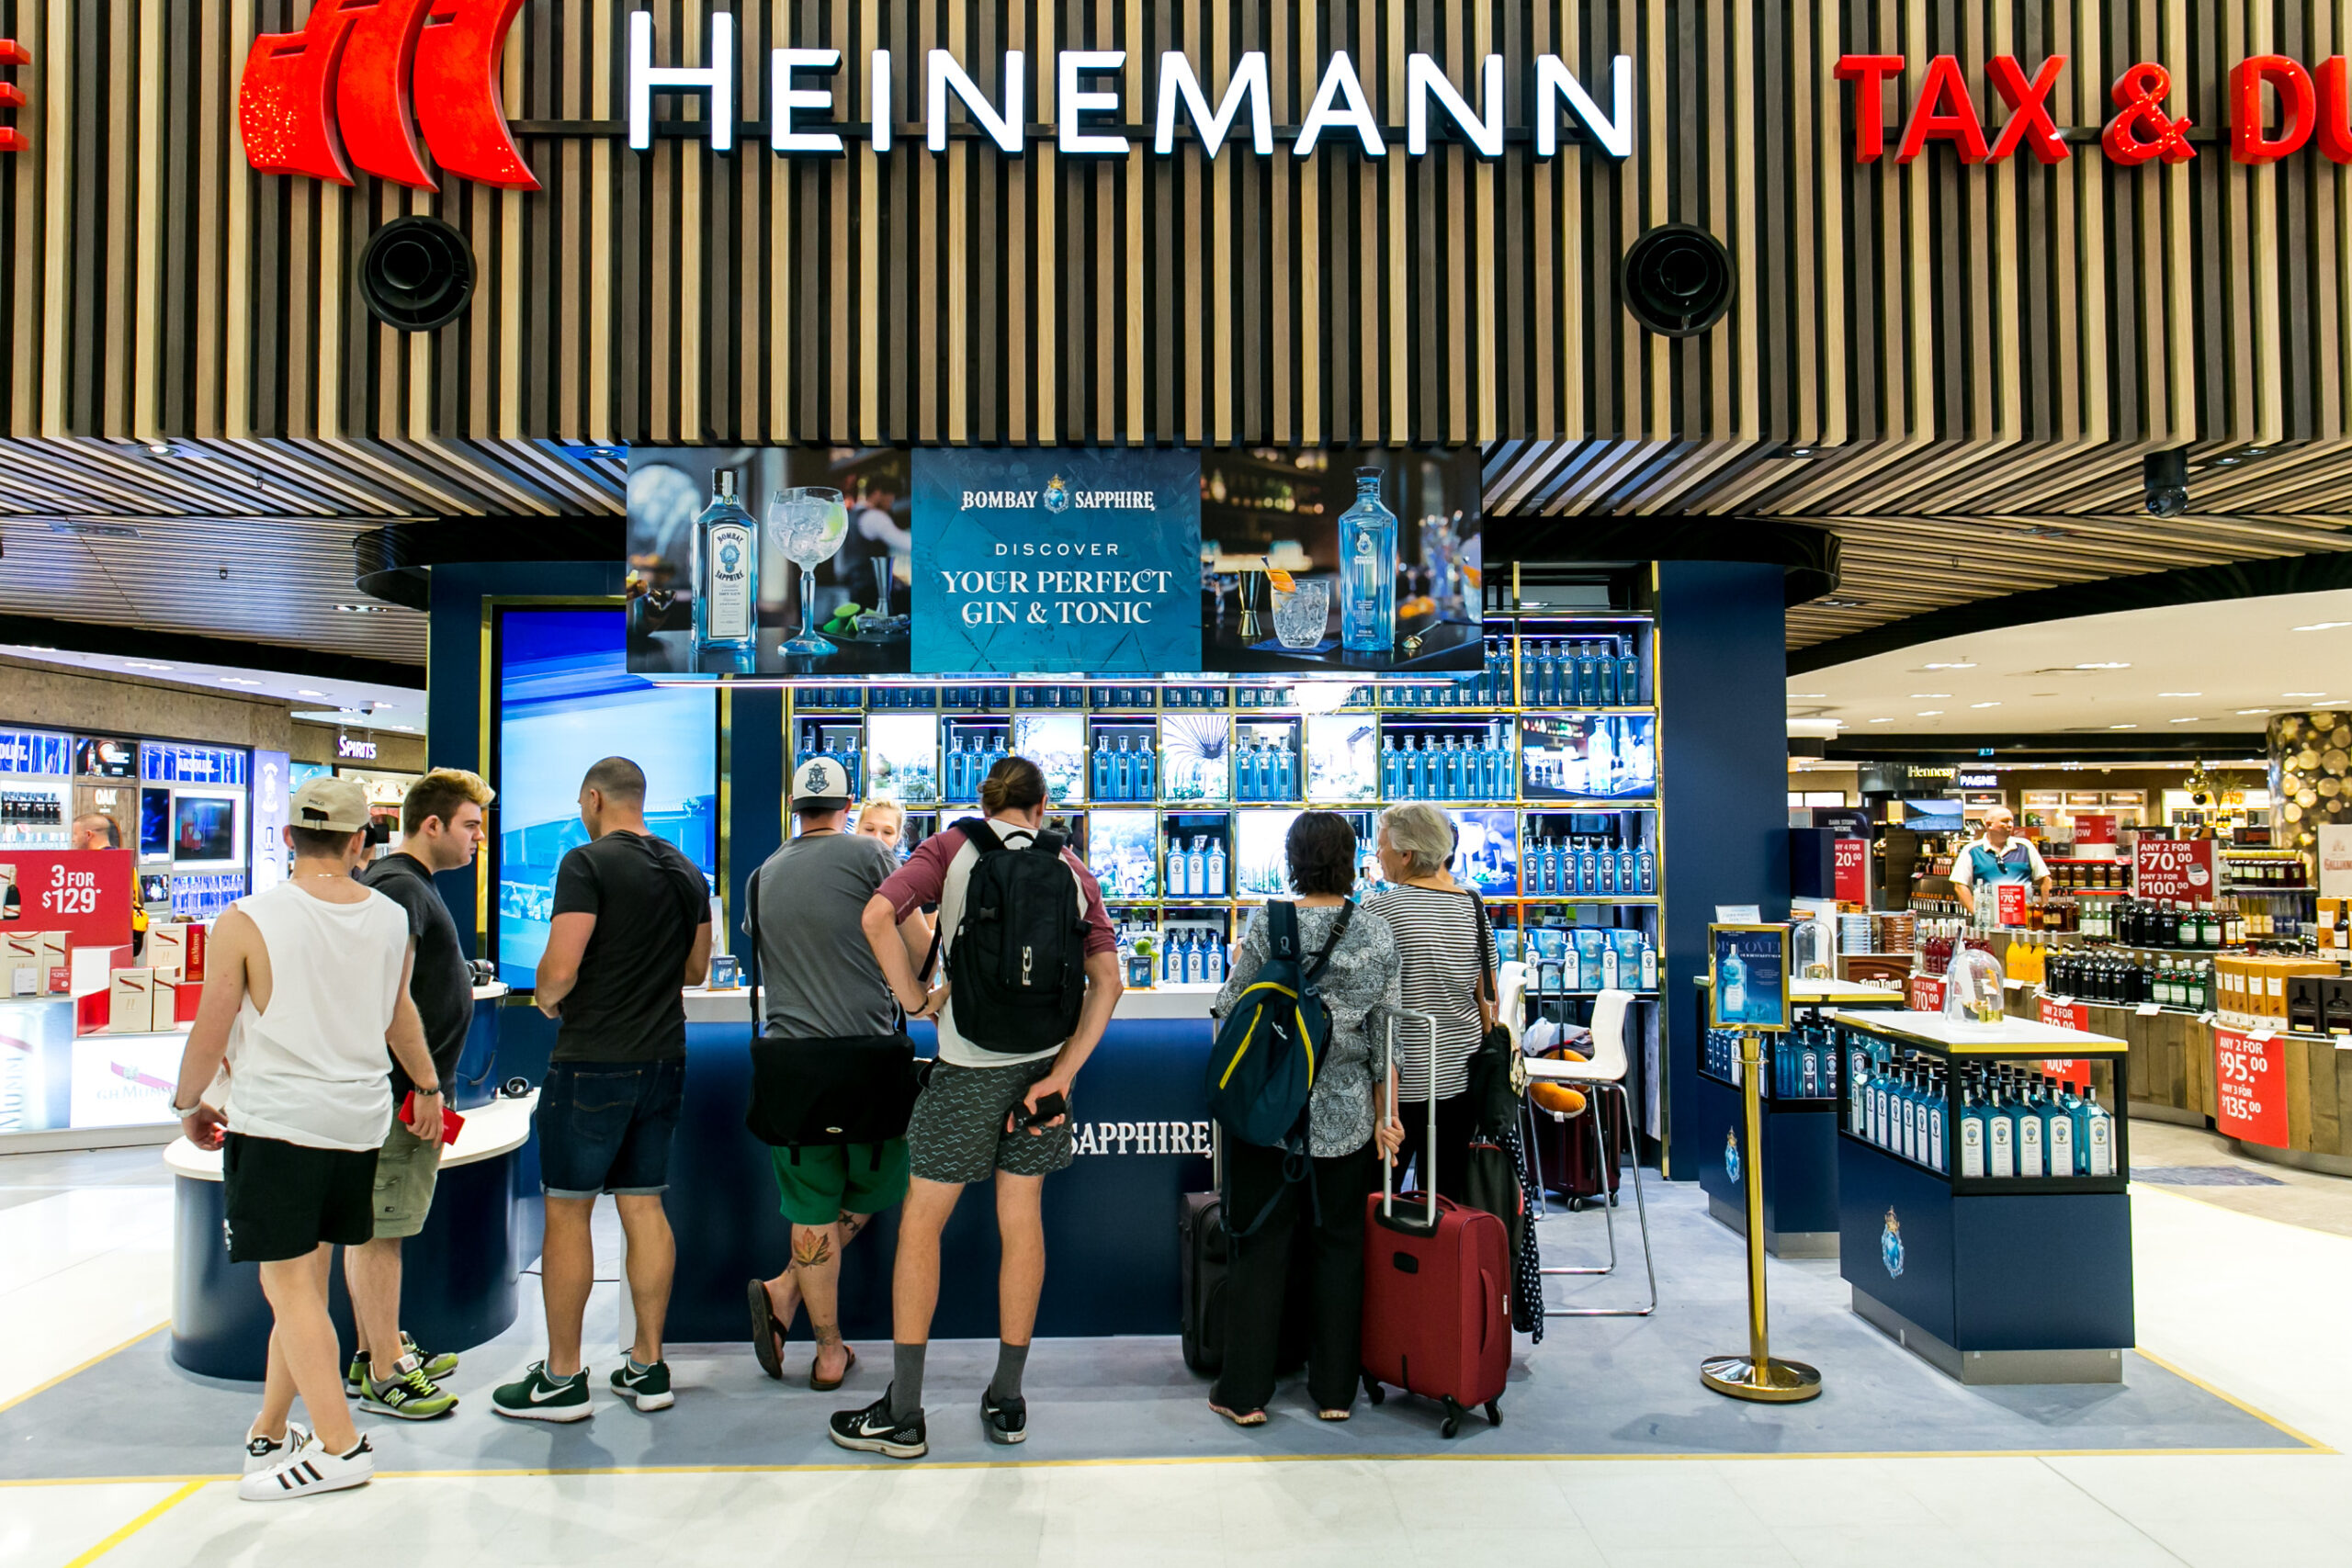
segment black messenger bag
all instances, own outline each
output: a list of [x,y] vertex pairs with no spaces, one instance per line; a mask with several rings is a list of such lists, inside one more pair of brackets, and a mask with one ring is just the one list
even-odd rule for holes
[[768,1035],[761,1011],[757,874],[747,884],[751,948],[747,964],[751,990],[752,1086],[745,1126],[760,1142],[777,1147],[880,1143],[904,1134],[921,1082],[914,1046],[902,1027],[889,1033],[859,1037],[788,1039]]

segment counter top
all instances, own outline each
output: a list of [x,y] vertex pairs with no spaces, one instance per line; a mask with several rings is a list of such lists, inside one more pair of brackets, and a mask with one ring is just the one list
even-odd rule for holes
[[[517,1099],[502,1098],[461,1114],[465,1119],[457,1140],[443,1152],[442,1168],[452,1168],[501,1156],[520,1147],[529,1136],[537,1090]],[[174,1174],[201,1180],[220,1181],[222,1151],[199,1149],[185,1136],[174,1139],[164,1151],[164,1163]]]
[[511,987],[502,982],[492,982],[486,985],[476,985],[471,987],[473,1000],[478,1002],[503,998],[510,993]]
[[[1124,990],[1114,1017],[1123,1020],[1163,1020],[1208,1019],[1210,1007],[1220,987],[1206,985],[1162,985],[1148,988]],[[688,1024],[721,1023],[749,1023],[752,1015],[749,990],[741,987],[723,990],[691,987],[683,992]]]
[[2030,1052],[2063,1057],[2123,1055],[2129,1044],[2122,1039],[2010,1017],[1988,1023],[1954,1022],[1939,1012],[1838,1010],[1833,1013],[1839,1022],[1859,1030],[1954,1055],[2014,1055]]

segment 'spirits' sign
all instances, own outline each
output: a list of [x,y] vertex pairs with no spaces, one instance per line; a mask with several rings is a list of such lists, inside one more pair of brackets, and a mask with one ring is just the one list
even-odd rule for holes
[[[804,82],[837,73],[846,62],[838,49],[779,47],[770,52],[767,125],[771,150],[780,155],[842,155],[856,130],[877,154],[892,150],[894,132],[892,57],[888,50],[869,51],[864,63],[874,104],[884,107],[868,126],[854,128],[817,118],[831,107],[831,88]],[[1240,54],[1214,105],[1191,58],[1177,50],[1159,53],[1151,152],[1173,155],[1179,118],[1187,120],[1206,158],[1213,159],[1244,130],[1253,154],[1273,155],[1269,56],[1256,50]],[[628,17],[628,144],[640,152],[651,146],[655,93],[707,94],[708,112],[697,122],[714,152],[732,152],[738,117],[735,19],[731,12],[713,12],[702,65],[655,64],[652,14],[640,9]],[[1028,62],[1023,51],[1003,51],[992,87],[982,84],[987,66],[933,48],[922,57],[920,86],[925,146],[935,154],[948,147],[950,97],[961,103],[971,124],[1006,156],[1021,157],[1028,142]],[[1475,93],[1458,92],[1433,56],[1419,51],[1407,57],[1405,152],[1424,156],[1437,120],[1481,159],[1500,159],[1505,142],[1505,57],[1490,53],[1478,61]],[[1118,50],[1062,50],[1040,65],[1055,84],[1054,146],[1066,157],[1125,157],[1137,144],[1120,129],[1127,108],[1113,80],[1128,67],[1128,53]],[[1606,111],[1557,55],[1543,54],[1532,62],[1532,146],[1539,160],[1557,155],[1563,116],[1576,122],[1587,141],[1614,160],[1631,155],[1634,121],[1634,61],[1621,54],[1611,62],[1611,106]],[[1351,55],[1337,50],[1326,57],[1311,104],[1290,145],[1293,157],[1309,157],[1325,140],[1351,141],[1367,158],[1384,157],[1390,148]]]
[[[1984,73],[2007,113],[1992,138],[1956,55],[1932,56],[1917,84],[1893,160],[1911,164],[1933,142],[1948,142],[1964,164],[2000,164],[2024,149],[2046,164],[2072,156],[2049,107],[2069,61],[2064,54],[2047,57],[2030,76],[2011,55],[1993,56]],[[2267,54],[2248,58],[2231,69],[2229,91],[2231,157],[2243,164],[2264,165],[2298,152],[2315,140],[2327,159],[2352,164],[2352,77],[2345,56],[2329,57],[2313,73],[2287,55]],[[2143,62],[2126,67],[2109,90],[2117,112],[2105,124],[2099,141],[2109,159],[2130,167],[2155,161],[2181,164],[2198,156],[2188,134],[2195,122],[2168,111],[2175,79],[2164,64]],[[1839,57],[1833,74],[1853,85],[1856,164],[1874,163],[1886,153],[1885,85],[1907,83],[1908,61],[1900,54],[1847,54]],[[2280,118],[2275,131],[2265,118],[2275,103]]]

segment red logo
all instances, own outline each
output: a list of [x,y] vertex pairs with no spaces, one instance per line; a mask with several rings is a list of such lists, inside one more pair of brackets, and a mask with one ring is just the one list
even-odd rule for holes
[[[0,152],[15,152],[30,151],[30,140],[12,124],[0,125]],[[33,61],[30,53],[14,39],[0,39],[0,65],[28,65]],[[27,107],[27,97],[22,88],[12,82],[0,82],[0,112]]]
[[506,35],[524,0],[317,0],[300,32],[259,35],[249,54],[239,91],[240,126],[251,166],[263,172],[304,175],[349,186],[352,166],[413,188],[437,189],[419,151],[418,133],[440,170],[487,185],[529,190],[540,188],[507,130],[498,82]]

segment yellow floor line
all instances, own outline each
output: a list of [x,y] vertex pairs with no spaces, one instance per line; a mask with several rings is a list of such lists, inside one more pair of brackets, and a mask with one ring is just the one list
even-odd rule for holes
[[142,1330],[130,1338],[50,1379],[19,1394],[0,1403],[1,1414],[71,1379],[169,1326],[169,1319]]
[[206,1482],[198,1480],[188,1482],[112,1532],[95,1545],[68,1562],[63,1568],[85,1568],[125,1541],[198,1490]]
[[2272,1416],[2250,1404],[2143,1348],[2135,1348],[2138,1354],[2146,1360],[2319,1452],[2332,1454],[2337,1452],[2332,1447]]

